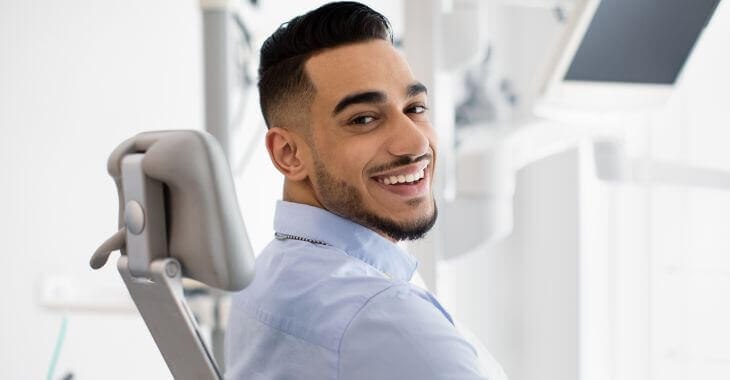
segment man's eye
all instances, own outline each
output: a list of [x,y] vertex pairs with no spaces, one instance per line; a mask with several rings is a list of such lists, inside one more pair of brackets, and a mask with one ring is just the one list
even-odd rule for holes
[[408,111],[412,113],[420,114],[425,112],[428,108],[426,106],[422,105],[415,105],[415,106],[410,107]]
[[375,117],[368,115],[362,115],[364,116],[360,116],[353,118],[350,122],[350,124],[364,125],[372,122],[375,121]]

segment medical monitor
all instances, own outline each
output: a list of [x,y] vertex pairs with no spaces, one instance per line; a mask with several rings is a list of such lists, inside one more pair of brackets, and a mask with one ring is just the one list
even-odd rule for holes
[[590,109],[632,109],[659,106],[666,100],[704,29],[721,0],[589,0],[574,29],[570,31],[543,95],[543,104]]

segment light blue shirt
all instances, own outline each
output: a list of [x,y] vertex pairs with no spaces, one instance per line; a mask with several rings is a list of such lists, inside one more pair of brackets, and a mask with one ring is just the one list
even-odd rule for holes
[[369,229],[322,209],[301,204],[278,201],[274,226],[277,238],[270,243],[256,260],[256,276],[251,285],[233,296],[225,342],[226,379],[237,380],[264,379],[269,380],[299,379],[312,380],[339,379],[355,380],[406,379],[487,379],[480,367],[477,351],[454,327],[451,317],[429,292],[409,283],[417,267],[417,260],[406,251]]

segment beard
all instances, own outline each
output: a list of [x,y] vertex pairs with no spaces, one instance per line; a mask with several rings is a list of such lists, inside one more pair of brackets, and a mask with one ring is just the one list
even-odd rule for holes
[[[318,158],[315,158],[315,170],[316,182],[312,184],[320,195],[320,201],[327,210],[361,225],[373,230],[379,231],[396,241],[421,239],[435,224],[438,212],[435,201],[433,201],[433,213],[405,221],[397,221],[377,215],[366,208],[361,195],[355,187],[344,181],[333,177]],[[415,207],[425,201],[421,199],[415,199],[407,202],[411,206]]]

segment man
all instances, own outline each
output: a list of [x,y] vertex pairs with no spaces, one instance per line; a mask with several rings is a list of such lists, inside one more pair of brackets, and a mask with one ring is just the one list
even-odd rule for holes
[[454,327],[451,317],[430,293],[409,283],[418,265],[414,257],[396,245],[396,241],[421,238],[435,223],[437,211],[431,188],[437,154],[434,131],[427,116],[427,89],[414,78],[407,63],[394,47],[388,19],[360,3],[331,3],[287,22],[268,38],[262,47],[259,84],[261,108],[268,128],[266,143],[272,163],[285,177],[283,200],[277,203],[274,238],[257,259],[257,275],[251,286],[234,296],[226,339],[226,379],[486,379],[475,350]]

